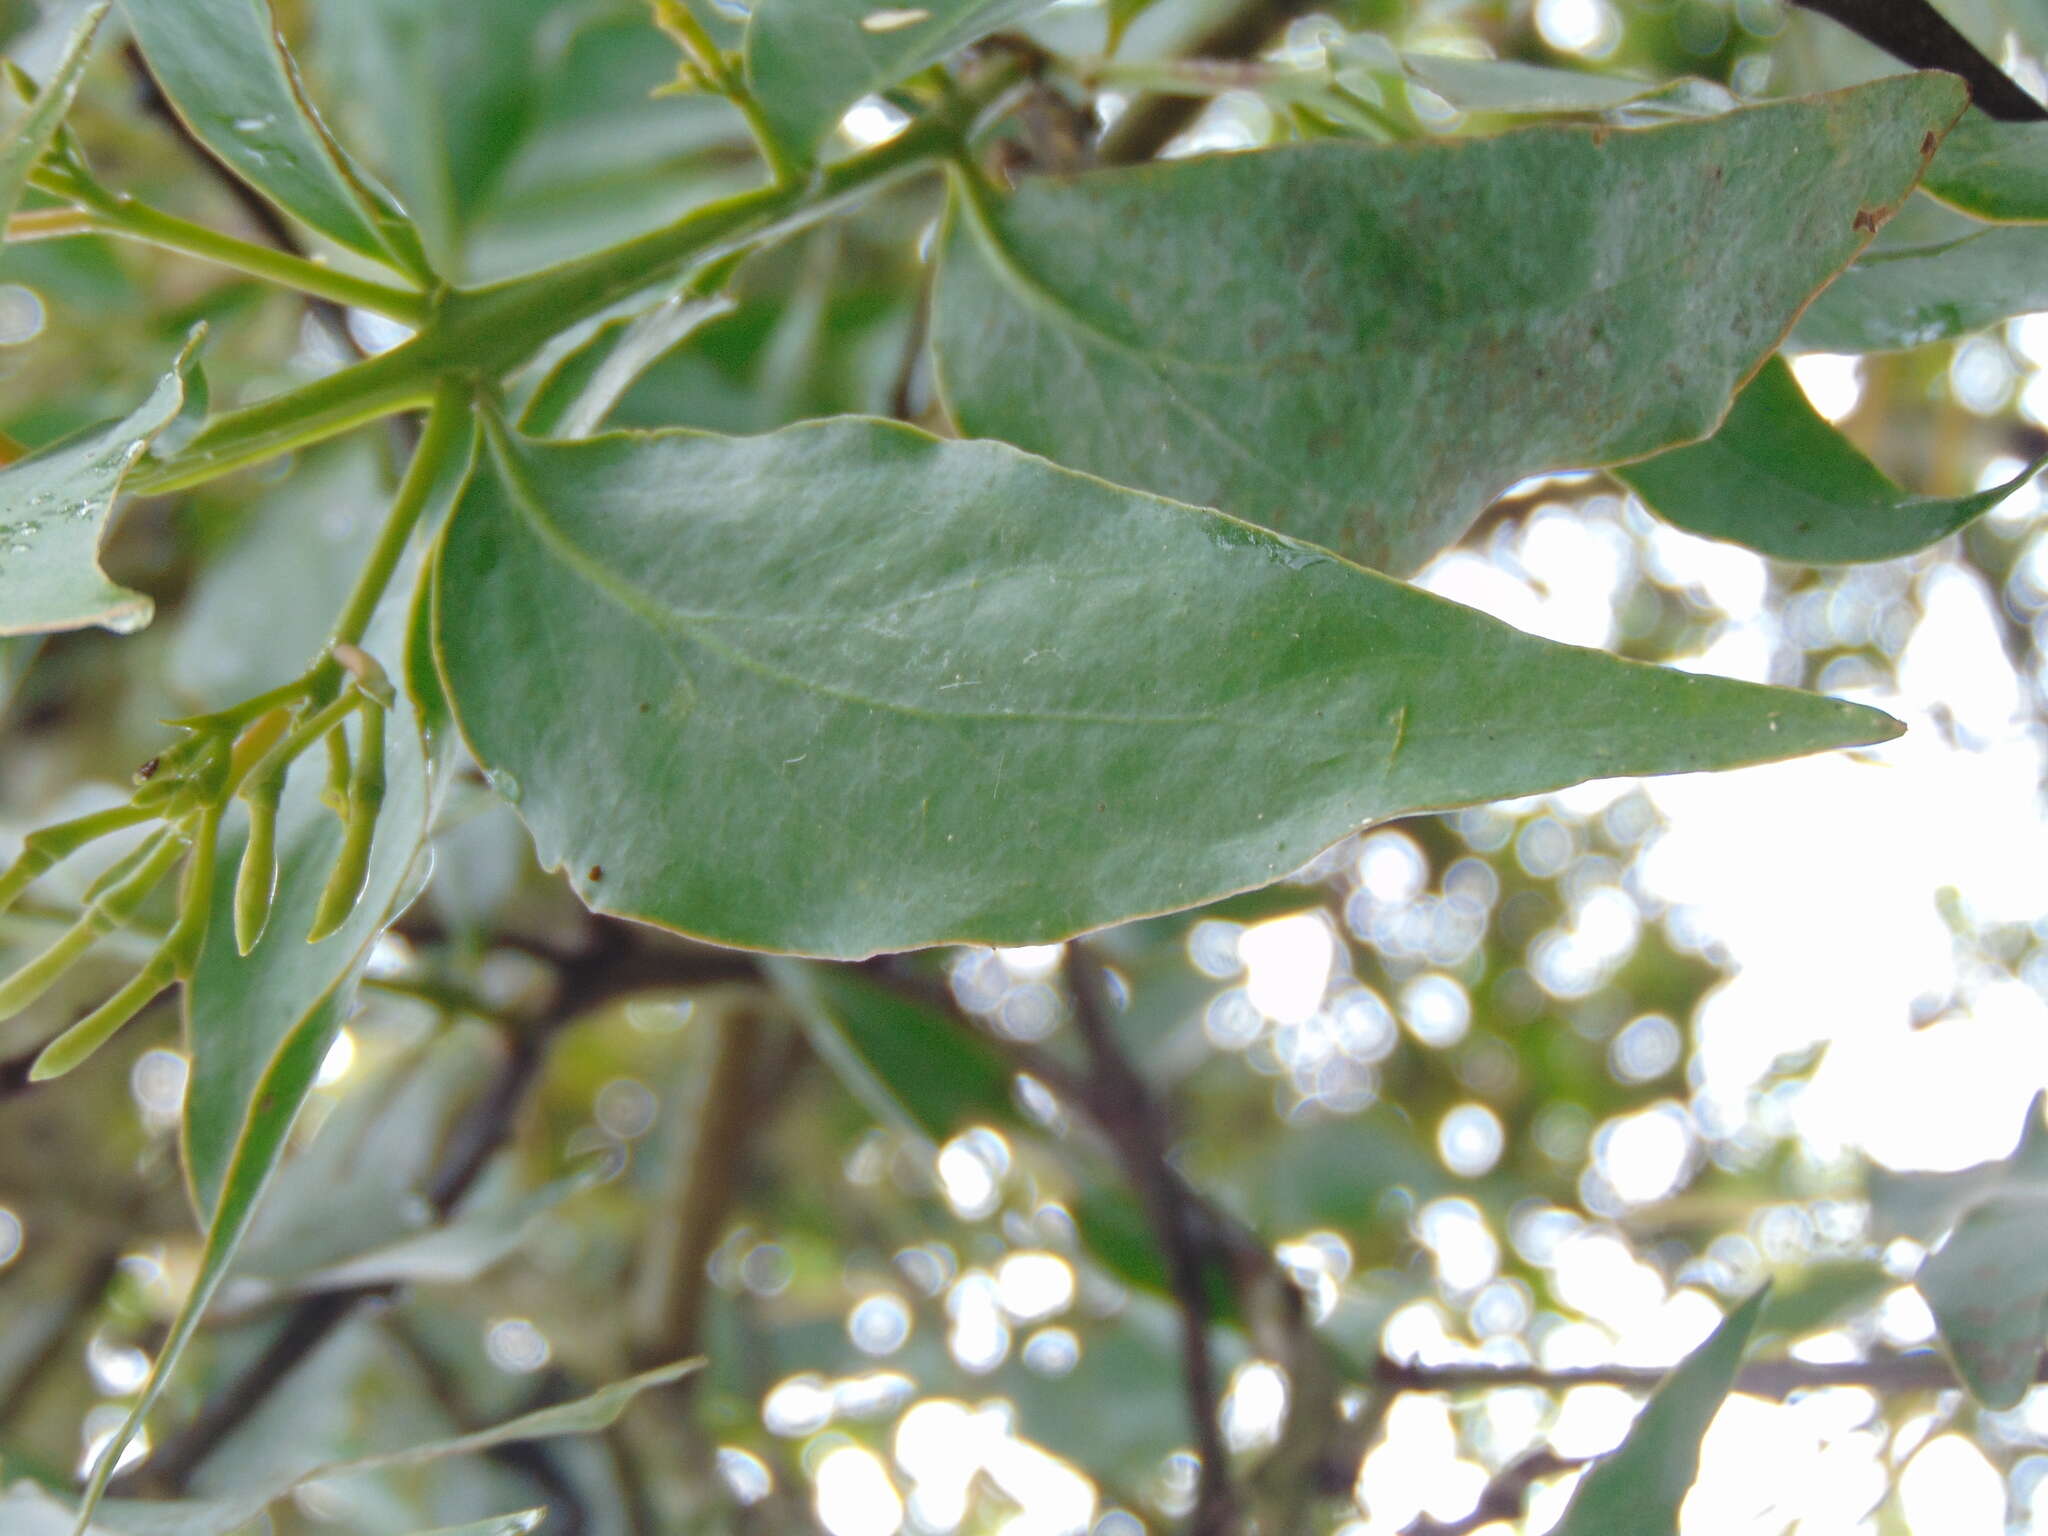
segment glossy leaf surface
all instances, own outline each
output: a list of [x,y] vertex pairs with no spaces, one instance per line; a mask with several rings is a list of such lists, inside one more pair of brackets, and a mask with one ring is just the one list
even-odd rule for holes
[[0,136],[0,225],[18,208],[33,170],[54,139],[76,95],[99,27],[112,0],[97,0],[79,16],[58,63],[33,100]]
[[416,238],[387,196],[368,183],[333,140],[303,93],[294,62],[283,50],[268,0],[124,0],[124,11],[154,75],[195,136],[248,183],[293,216],[343,247],[419,277],[426,273]]
[[751,12],[745,43],[746,75],[770,125],[799,157],[811,156],[846,111],[862,97],[886,89],[974,41],[1043,9],[1050,0],[928,0],[916,5],[890,6],[867,0],[763,0]]
[[745,440],[678,432],[541,444],[497,430],[439,549],[435,646],[465,738],[534,833],[539,853],[593,906],[732,944],[843,958],[946,942],[1035,943],[1272,881],[1370,818],[1539,790],[1590,777],[1717,767],[1888,737],[1893,721],[1848,704],[1641,666],[1541,641],[1262,529],[1072,474],[997,444],[941,442],[891,424],[848,418]]
[[98,563],[98,550],[122,480],[153,439],[179,415],[193,344],[189,345],[140,406],[128,416],[73,437],[0,471],[0,635],[20,635],[77,629],[97,625],[126,634],[147,625],[154,611],[150,597],[109,581]]
[[1657,514],[1691,532],[1742,544],[1775,558],[1817,564],[1886,560],[1924,548],[1975,519],[2024,486],[2043,465],[2040,460],[2000,486],[1953,499],[1913,495],[1900,489],[1811,406],[1784,359],[1774,357],[1744,390],[1715,436],[1615,471]]
[[1559,1536],[1677,1536],[1680,1508],[1697,1474],[1701,1441],[1735,1380],[1746,1345],[1767,1302],[1768,1290],[1756,1293],[1730,1316],[1658,1386],[1621,1446],[1587,1473],[1557,1529]]
[[2013,316],[2048,308],[2048,228],[2001,227],[1932,246],[1877,252],[1858,261],[1815,301],[1795,328],[1791,344],[1804,351],[1863,352],[1906,349],[1969,333]]
[[1735,391],[1776,344],[1813,292],[1849,261],[1908,190],[1961,102],[1952,79],[1924,75],[1643,130],[1546,125],[1490,138],[1379,146],[1326,142],[1026,182],[1005,199],[980,190],[957,199],[945,245],[934,326],[941,388],[963,432],[1012,442],[1065,464],[1293,533],[1395,574],[1411,572],[1460,534],[1492,495],[1534,472],[1632,459],[1711,434]]

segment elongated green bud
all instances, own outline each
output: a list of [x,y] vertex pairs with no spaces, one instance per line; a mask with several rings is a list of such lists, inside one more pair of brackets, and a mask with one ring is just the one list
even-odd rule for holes
[[0,878],[0,912],[4,912],[30,884],[54,866],[98,838],[152,818],[148,810],[130,804],[115,807],[30,832],[18,857]]
[[131,871],[92,902],[73,925],[43,951],[0,982],[0,1018],[11,1016],[36,1000],[80,958],[99,937],[131,921],[148,895],[185,853],[186,840],[167,829],[147,840],[147,854],[135,863]]
[[249,801],[249,831],[237,874],[233,908],[234,932],[239,955],[249,955],[266,928],[279,875],[275,841],[279,802],[275,791],[261,796],[252,794]]
[[162,949],[141,970],[109,999],[52,1040],[29,1067],[29,1081],[36,1082],[63,1075],[83,1062],[175,979],[173,962]]
[[385,711],[381,705],[367,700],[363,705],[361,737],[349,783],[342,846],[322,892],[308,936],[308,942],[319,942],[340,929],[354,910],[366,883],[375,830],[385,793],[384,753]]

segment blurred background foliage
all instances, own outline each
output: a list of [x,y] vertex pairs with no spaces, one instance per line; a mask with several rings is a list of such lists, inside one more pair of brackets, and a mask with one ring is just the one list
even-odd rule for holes
[[[1938,1178],[1877,1166],[1850,1141],[1801,1133],[1800,1099],[1843,1019],[1815,1019],[1714,1069],[1697,1025],[1738,967],[1711,924],[1645,872],[1687,814],[1716,815],[1756,881],[1798,883],[1751,827],[1620,782],[1368,830],[1269,891],[1100,935],[1079,995],[1061,950],[935,952],[848,970],[757,963],[590,919],[534,862],[520,823],[476,781],[449,797],[426,895],[387,938],[232,1280],[166,1402],[141,1489],[200,1493],[485,1424],[697,1349],[710,1363],[603,1433],[321,1484],[275,1510],[278,1529],[385,1536],[545,1501],[555,1532],[995,1530],[1021,1536],[1170,1530],[1194,1499],[1180,1317],[1131,1175],[1146,1153],[1085,1111],[1116,1092],[1115,1054],[1211,1223],[1200,1236],[1231,1454],[1266,1519],[1352,1535],[1553,1520],[1575,1466],[1620,1438],[1639,1384],[1474,1388],[1461,1367],[1668,1367],[1763,1277],[1781,1282],[1764,1328],[1789,1360],[1852,1366],[1930,1341],[1912,1271],[1952,1211]],[[726,103],[673,91],[675,51],[634,0],[299,0],[279,13],[337,127],[399,191],[445,271],[484,280],[600,245],[750,183],[753,154]],[[2039,758],[2048,531],[2031,491],[1923,556],[1844,571],[1775,565],[1662,528],[1597,474],[1517,486],[1424,581],[1565,639],[1899,705],[1902,657],[1966,588],[2010,695],[2005,714],[1908,688],[1944,753],[1971,755],[2008,727]],[[165,716],[225,703],[290,676],[314,650],[390,490],[395,446],[378,430],[127,513],[106,555],[114,577],[156,595],[162,620],[144,634],[0,642],[0,809],[8,835],[111,799]],[[0,1037],[0,1461],[7,1477],[67,1484],[138,1388],[196,1251],[173,1136],[186,1063],[167,1007],[56,1090],[26,1087],[34,1047],[105,979],[85,967]],[[1538,64],[1563,110],[1588,79],[1699,80],[1742,98],[1825,89],[1897,68],[1831,24],[1763,0],[1357,0],[1295,20],[1265,62],[1229,71],[1176,148],[1224,150],[1322,134],[1485,133],[1528,117],[1486,109],[1515,78],[1457,72],[1475,58]],[[939,188],[920,181],[748,261],[731,303],[648,370],[612,419],[747,433],[834,411],[902,415],[939,427],[920,331]],[[0,428],[31,447],[117,411],[199,318],[216,402],[253,396],[391,342],[376,322],[99,238],[0,251]],[[1710,1456],[1698,1530],[1926,1532],[2048,1528],[2048,1400],[1992,1415],[1928,1376],[1775,1393],[1753,1433],[1811,1451],[1790,1473]],[[2048,314],[1902,353],[1798,360],[1808,395],[1904,484],[1953,495],[2006,476],[2040,450],[2048,411]],[[1040,163],[1153,84],[1218,5],[1061,4],[1025,30],[1048,58],[1016,152]],[[264,235],[113,47],[98,61],[73,124],[111,180],[176,213]],[[1999,986],[2048,991],[2048,930],[1946,890],[1953,987],[1898,999],[1885,1028],[1933,1027]],[[1967,0],[1944,9],[2024,83],[2040,86],[2048,17],[2018,0]],[[32,71],[64,35],[71,8],[7,0],[0,33]],[[1971,222],[1918,198],[1881,240],[1923,245]],[[894,109],[872,100],[848,115],[849,137],[885,134]],[[1900,1114],[1973,1114],[1901,1082]],[[5,918],[0,946],[47,931],[33,905]],[[1981,1157],[2002,1153],[2018,1124],[2001,1110]]]

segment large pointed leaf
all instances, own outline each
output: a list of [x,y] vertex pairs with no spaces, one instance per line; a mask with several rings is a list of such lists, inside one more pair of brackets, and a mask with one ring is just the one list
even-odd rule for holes
[[1821,295],[1799,321],[1791,341],[1800,350],[1867,352],[1910,348],[1965,334],[2016,315],[2048,308],[2048,228],[2017,226],[1993,228],[1937,245],[1876,252],[1858,261]]
[[32,102],[0,137],[0,226],[17,209],[33,170],[54,139],[78,91],[98,28],[112,0],[95,0],[78,19],[57,65]]
[[255,189],[311,228],[344,247],[420,278],[429,275],[416,236],[388,195],[372,185],[337,146],[303,94],[295,65],[283,48],[268,0],[123,0],[136,39],[165,94],[195,136]]
[[1767,1288],[1745,1302],[1657,1388],[1621,1446],[1588,1471],[1556,1531],[1558,1536],[1677,1536],[1680,1508],[1698,1472],[1700,1442],[1733,1385],[1745,1347],[1767,1300]]
[[849,107],[862,97],[893,85],[981,37],[1015,23],[1044,8],[1051,0],[928,0],[896,7],[867,0],[762,0],[751,12],[745,42],[746,75],[769,124],[798,157],[808,158]]
[[1540,641],[1277,534],[1065,471],[999,444],[942,442],[890,423],[844,418],[744,440],[681,431],[543,444],[498,429],[439,548],[435,642],[458,720],[477,757],[587,903],[727,943],[841,958],[945,942],[1035,943],[1272,881],[1370,818],[1548,789],[1584,778],[1717,767],[1888,737],[1895,723],[1855,705],[1652,668]]
[[127,634],[147,625],[154,611],[150,597],[110,582],[98,565],[98,550],[122,480],[153,439],[177,418],[184,399],[186,375],[197,339],[196,334],[144,402],[127,417],[81,433],[0,471],[0,636],[78,629],[96,625]]
[[1628,460],[1705,436],[1814,292],[1847,262],[1909,189],[1962,101],[1953,79],[1926,74],[1649,129],[1546,125],[1492,138],[1379,147],[1334,141],[1027,182],[1006,199],[980,189],[956,200],[939,282],[935,327],[941,389],[964,432],[1008,440],[1066,464],[1301,535],[1381,570],[1411,572],[1464,530],[1489,497],[1531,472]]
[[1946,1240],[1924,1263],[1914,1280],[1934,1316],[1942,1340],[1969,1389],[1990,1408],[2005,1409],[2016,1406],[2033,1383],[2048,1329],[2048,1274],[2041,1262],[2043,1232],[2048,1229],[2048,1130],[2042,1122],[2042,1098],[2037,1096],[2029,1110],[2019,1147],[1985,1185]]
[[1958,498],[1919,496],[1901,490],[1814,410],[1783,359],[1774,357],[1744,390],[1714,437],[1614,471],[1661,516],[1695,533],[1740,543],[1777,558],[1814,564],[1887,560],[1928,546],[1994,507],[2029,481],[2047,460],[2038,460],[2011,480],[1985,491]]
[[[319,765],[302,761],[288,785],[279,821],[280,871],[268,927],[247,957],[238,954],[234,936],[232,878],[216,881],[206,942],[183,997],[191,1067],[182,1124],[187,1179],[205,1232],[198,1271],[125,1423],[101,1451],[83,1508],[89,1514],[126,1445],[157,1400],[231,1263],[334,1037],[352,1007],[354,989],[373,943],[395,908],[409,896],[431,818],[435,773],[419,723],[402,693],[385,717],[386,792],[362,896],[342,928],[315,945],[305,939],[340,842],[339,822],[319,801]],[[399,662],[411,609],[402,590],[380,612],[364,643],[371,653]],[[222,868],[234,869],[240,848],[231,842],[222,852]]]

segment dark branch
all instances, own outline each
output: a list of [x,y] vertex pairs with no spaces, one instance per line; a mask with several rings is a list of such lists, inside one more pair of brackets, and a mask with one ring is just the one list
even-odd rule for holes
[[1969,87],[1974,105],[1988,117],[2005,121],[2036,121],[2048,119],[2048,110],[2021,88],[1925,0],[1792,0],[1795,4],[1831,19],[1867,41],[1916,68],[1939,69],[1960,76]]
[[1221,1433],[1218,1396],[1210,1347],[1209,1250],[1204,1212],[1169,1161],[1167,1133],[1158,1106],[1115,1039],[1103,969],[1082,944],[1069,945],[1067,971],[1075,1018],[1093,1069],[1088,1103],[1091,1113],[1111,1141],[1141,1199],[1163,1255],[1180,1317],[1184,1387],[1200,1468],[1195,1507],[1189,1525],[1190,1536],[1222,1536],[1234,1526],[1237,1501],[1231,1485],[1228,1453]]

